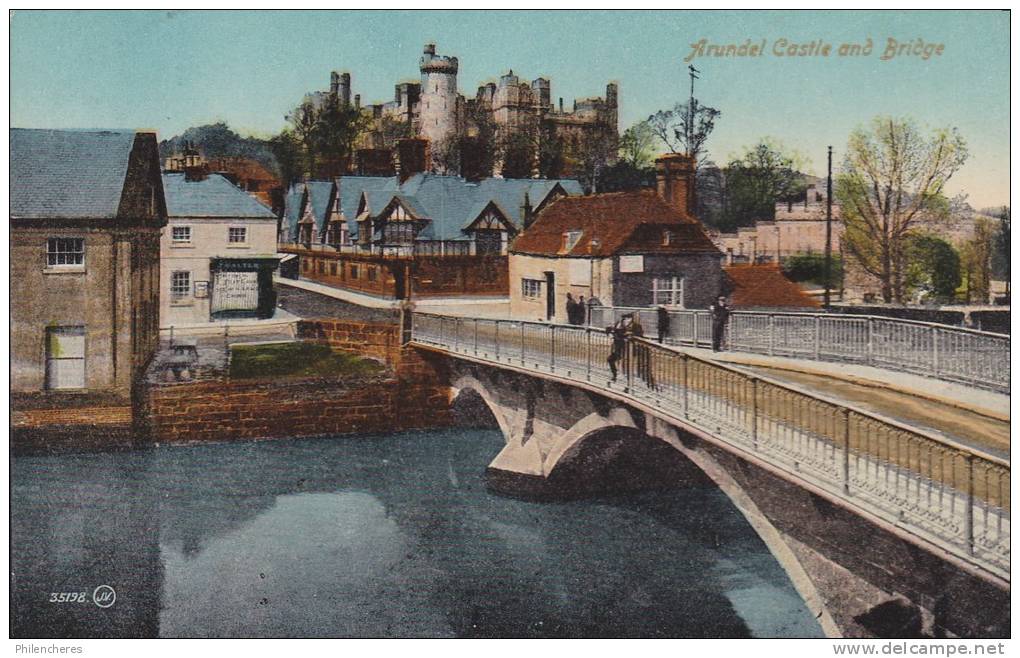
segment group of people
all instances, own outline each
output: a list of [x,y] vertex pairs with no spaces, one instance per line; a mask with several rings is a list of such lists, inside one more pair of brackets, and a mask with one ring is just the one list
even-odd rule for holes
[[569,291],[566,295],[566,310],[568,323],[574,325],[582,325],[586,324],[587,318],[587,305],[582,294],[576,301]]
[[[626,350],[630,338],[642,338],[646,335],[637,313],[629,313],[624,315],[614,324],[605,329],[612,338],[611,350],[607,360],[612,376],[612,381],[616,381],[618,373],[618,362],[634,356],[636,375],[644,380],[651,388],[655,388],[654,375],[652,371],[650,348],[640,342],[635,343],[631,351]],[[712,349],[716,352],[721,350],[726,327],[730,313],[730,309],[725,296],[719,296],[710,309],[712,322]],[[658,340],[661,344],[669,333],[670,318],[668,311],[663,305],[657,308],[657,320]],[[568,304],[573,301],[568,293]]]

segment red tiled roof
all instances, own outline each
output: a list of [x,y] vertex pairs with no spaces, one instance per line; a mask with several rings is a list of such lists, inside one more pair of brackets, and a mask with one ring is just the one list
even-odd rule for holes
[[[539,213],[535,221],[515,241],[512,248],[513,253],[548,255],[604,257],[620,253],[719,253],[699,221],[663,200],[652,191],[612,193],[556,199]],[[564,249],[564,234],[572,231],[582,231],[581,237],[569,251]],[[669,245],[664,244],[663,235],[666,230],[673,234]]]
[[724,273],[731,300],[731,305],[736,308],[744,307],[787,308],[819,308],[819,303],[802,290],[796,283],[787,278],[776,264],[753,265],[747,264],[738,264],[724,267]]

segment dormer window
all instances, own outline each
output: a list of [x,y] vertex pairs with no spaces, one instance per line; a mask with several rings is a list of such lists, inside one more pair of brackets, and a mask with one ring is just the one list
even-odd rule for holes
[[564,238],[564,251],[570,252],[579,241],[582,235],[582,231],[576,230],[578,231],[569,231],[563,234]]

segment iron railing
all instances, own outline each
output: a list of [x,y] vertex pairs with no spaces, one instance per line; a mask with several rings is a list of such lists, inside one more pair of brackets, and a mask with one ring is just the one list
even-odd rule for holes
[[331,254],[368,256],[393,258],[432,257],[458,257],[475,255],[472,241],[417,241],[412,244],[336,244],[300,241],[279,243],[280,249],[301,250]]
[[[1011,389],[1009,368],[1010,336],[918,321],[866,315],[811,313],[732,311],[727,324],[724,345],[728,350],[812,360],[853,363],[906,372],[1006,393]],[[666,344],[710,347],[712,339],[711,316],[707,310],[669,310],[669,331],[663,340]],[[658,337],[657,308],[591,306],[588,323],[594,328],[603,328],[614,323],[624,314],[637,313],[647,336]]]
[[494,364],[547,374],[586,385],[644,406],[665,417],[701,430],[730,451],[763,461],[793,481],[807,484],[903,530],[1001,578],[1009,580],[1010,534],[1010,461],[847,404],[778,381],[642,339],[627,340],[619,357],[617,378],[613,379],[607,360],[614,346],[610,335],[594,328],[521,321],[444,316],[417,312],[413,314],[412,343]]

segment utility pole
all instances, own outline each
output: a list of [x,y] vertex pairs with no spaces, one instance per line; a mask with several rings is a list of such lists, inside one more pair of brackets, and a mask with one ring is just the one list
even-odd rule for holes
[[688,67],[690,79],[690,93],[688,109],[687,134],[687,145],[688,155],[694,156],[692,147],[694,131],[693,121],[694,119],[694,82],[698,77],[697,73],[701,73],[690,64]]
[[825,285],[823,306],[827,312],[830,308],[831,279],[832,239],[832,146],[828,146],[828,161],[826,223],[826,239],[824,273],[824,281]]

